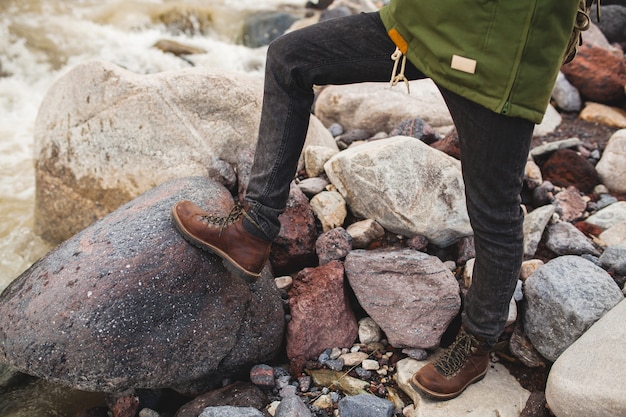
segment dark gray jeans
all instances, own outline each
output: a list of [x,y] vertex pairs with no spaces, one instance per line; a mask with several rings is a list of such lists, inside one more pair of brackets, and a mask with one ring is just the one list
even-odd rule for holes
[[[270,44],[267,54],[264,97],[256,152],[246,196],[251,216],[256,219],[269,239],[273,239],[280,230],[278,217],[284,210],[306,135],[314,97],[313,85],[343,84],[372,81],[389,81],[393,66],[391,56],[395,49],[377,13],[369,13],[331,20],[284,35]],[[473,282],[467,295],[462,319],[468,331],[495,343],[504,328],[510,300],[516,284],[523,255],[523,216],[520,196],[524,171],[534,124],[527,120],[500,115],[440,87],[454,121],[459,137],[468,211],[474,234],[476,257]],[[423,74],[407,61],[405,76],[410,79],[425,78]],[[247,222],[243,225],[251,232],[259,232]]]

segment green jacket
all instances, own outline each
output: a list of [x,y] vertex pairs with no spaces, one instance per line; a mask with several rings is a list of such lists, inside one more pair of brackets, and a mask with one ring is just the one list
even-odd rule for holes
[[501,114],[528,119],[536,123],[540,123],[548,105],[554,83],[559,71],[576,16],[578,0],[392,0],[389,4],[380,10],[381,18],[392,40],[415,66],[441,86]]

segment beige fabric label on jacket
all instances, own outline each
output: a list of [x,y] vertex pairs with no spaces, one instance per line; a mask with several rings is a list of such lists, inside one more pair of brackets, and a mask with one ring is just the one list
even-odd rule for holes
[[473,74],[475,73],[476,66],[477,62],[475,60],[457,55],[453,55],[451,62],[451,68],[457,70],[468,73]]

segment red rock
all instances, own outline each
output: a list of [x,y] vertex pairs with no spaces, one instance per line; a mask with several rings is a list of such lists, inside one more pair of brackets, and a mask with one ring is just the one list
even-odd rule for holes
[[559,187],[567,187],[572,186],[585,193],[590,193],[599,182],[598,174],[594,166],[576,152],[570,149],[560,149],[553,153],[541,167],[542,175],[544,179]]
[[594,237],[598,237],[603,231],[603,229],[598,226],[594,224],[589,223],[585,221],[579,221],[574,224],[575,227],[588,237],[592,238]]
[[262,388],[271,388],[275,386],[275,380],[274,369],[268,365],[260,364],[252,367],[250,371],[250,381],[255,385]]
[[343,227],[336,227],[320,235],[316,242],[316,252],[318,256],[320,265],[325,264],[333,260],[342,260],[349,253],[352,248],[352,238]]
[[140,402],[138,397],[134,395],[127,395],[119,397],[115,400],[114,404],[110,407],[113,415],[113,417],[133,417],[137,416],[139,412]]
[[290,188],[290,192],[285,212],[279,216],[281,227],[279,234],[272,245],[270,261],[277,275],[284,275],[292,273],[303,268],[317,265],[317,257],[315,251],[315,244],[317,237],[317,230],[315,222],[315,218],[308,199],[298,186],[292,183]]
[[457,131],[454,129],[447,134],[444,138],[438,141],[432,143],[430,146],[443,152],[454,158],[460,160],[460,145]]
[[327,348],[352,346],[358,335],[358,325],[353,311],[346,296],[344,285],[344,270],[341,262],[336,260],[315,268],[306,268],[299,272],[294,281],[294,285],[289,294],[289,304],[292,318],[287,326],[286,349],[288,358],[302,364],[303,360],[317,358],[321,352]]
[[589,44],[582,43],[574,60],[561,68],[568,81],[578,89],[582,96],[589,100],[601,103],[610,103],[625,98],[624,86],[626,85],[626,58],[617,56],[603,48]]

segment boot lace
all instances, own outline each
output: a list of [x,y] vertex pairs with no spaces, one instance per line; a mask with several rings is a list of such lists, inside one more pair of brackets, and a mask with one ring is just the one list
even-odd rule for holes
[[240,203],[236,203],[231,209],[227,215],[223,216],[206,214],[201,216],[203,220],[207,222],[212,225],[220,227],[220,237],[223,230],[228,226],[236,222],[243,216],[261,230],[262,230],[259,224],[245,211],[244,206]]
[[437,370],[447,377],[449,377],[457,373],[465,364],[473,351],[473,347],[479,344],[477,340],[463,329],[461,329],[460,333],[450,347],[448,347],[438,359],[433,364]]

